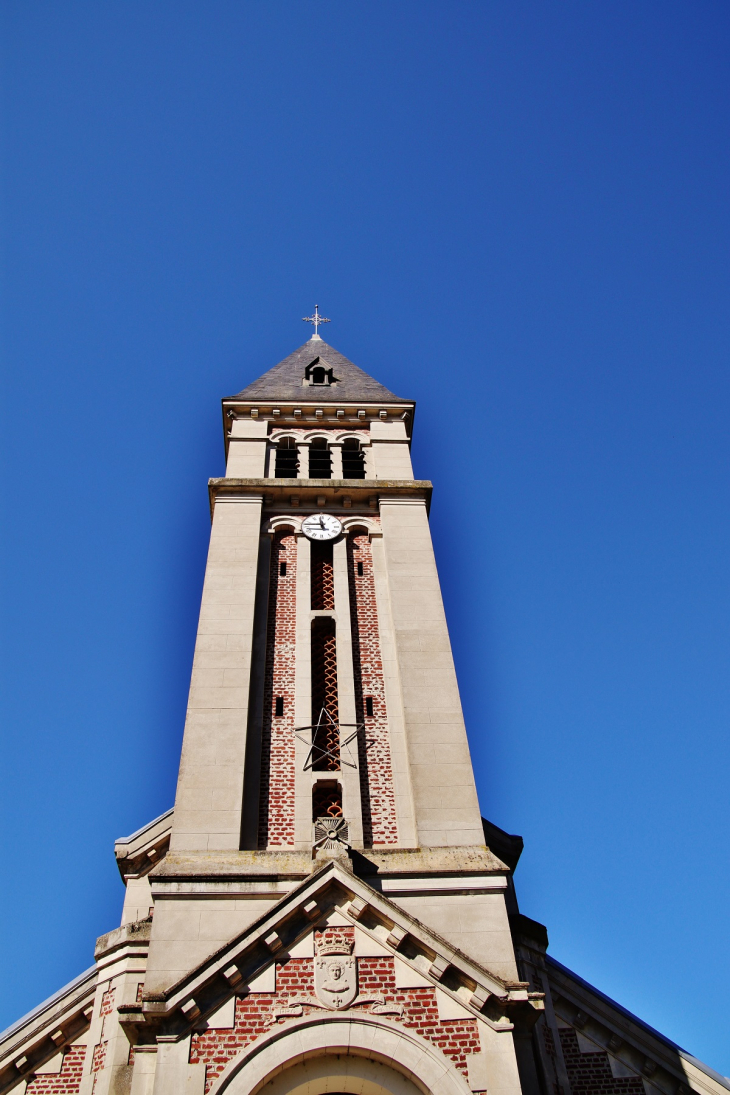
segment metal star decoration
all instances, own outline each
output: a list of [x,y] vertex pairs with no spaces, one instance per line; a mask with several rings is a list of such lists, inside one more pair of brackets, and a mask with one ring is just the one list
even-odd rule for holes
[[[343,764],[352,768],[357,768],[357,763],[350,747],[351,743],[357,738],[358,731],[364,724],[357,723],[347,724],[336,722],[323,706],[316,724],[294,728],[294,733],[298,740],[307,746],[309,751],[304,766],[304,770],[310,769],[320,760],[329,758],[339,765]],[[324,730],[328,727],[332,727],[339,731],[343,727],[354,727],[353,732],[340,743],[340,752],[338,756],[324,745],[317,743],[325,738]],[[309,739],[303,735],[309,734]]]

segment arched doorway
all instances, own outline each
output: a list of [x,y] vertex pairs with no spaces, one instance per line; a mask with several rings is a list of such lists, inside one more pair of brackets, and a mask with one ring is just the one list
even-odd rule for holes
[[209,1095],[472,1095],[467,1081],[440,1050],[414,1031],[386,1018],[366,1013],[320,1013],[281,1023],[246,1047],[230,1062],[211,1089]]

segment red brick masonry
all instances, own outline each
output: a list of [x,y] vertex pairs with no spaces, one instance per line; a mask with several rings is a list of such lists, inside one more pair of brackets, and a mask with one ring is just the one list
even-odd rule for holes
[[28,1095],[75,1095],[79,1090],[86,1051],[86,1046],[71,1046],[64,1054],[60,1073],[34,1076],[28,1083],[27,1088]]
[[[206,1093],[228,1063],[244,1047],[266,1032],[279,1020],[274,1013],[277,1009],[286,1009],[290,1000],[314,996],[313,959],[290,959],[276,966],[276,993],[253,993],[237,999],[234,1029],[211,1029],[199,1034],[192,1034],[190,1063],[206,1063]],[[395,983],[394,958],[384,956],[358,958],[359,995],[378,995],[387,1004],[402,1005],[402,1017],[389,1013],[388,1018],[415,1030],[442,1051],[466,1077],[467,1056],[481,1051],[476,1019],[439,1020],[434,988],[397,989]],[[360,1005],[355,1003],[348,1010],[370,1012],[378,1004],[368,1003]],[[326,1014],[323,1010],[304,1004],[302,1010],[304,1014]]]
[[[353,651],[353,659],[357,720],[364,725],[364,734],[360,734],[359,755],[364,840],[366,845],[396,845],[398,840],[392,767],[387,718],[371,545],[368,534],[355,534],[348,538],[348,565]],[[367,716],[365,698],[372,697],[373,715]],[[358,563],[362,568],[362,576],[358,572]]]
[[576,1034],[572,1029],[560,1028],[560,1039],[571,1087],[572,1095],[645,1095],[645,1087],[641,1077],[614,1077],[611,1071],[608,1053],[600,1050],[586,1053],[581,1052]]
[[[293,534],[285,531],[274,536],[271,553],[267,641],[265,668],[259,818],[259,847],[281,847],[294,845],[295,759],[294,717],[296,617],[296,575],[297,541]],[[283,697],[284,714],[275,716],[275,698]],[[286,575],[280,575],[283,562],[286,566]]]

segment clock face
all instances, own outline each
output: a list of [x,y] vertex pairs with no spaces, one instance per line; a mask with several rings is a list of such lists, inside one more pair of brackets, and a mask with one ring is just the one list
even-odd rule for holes
[[302,523],[302,530],[309,540],[326,541],[334,539],[339,536],[342,530],[341,522],[334,516],[327,514],[312,514],[304,519]]

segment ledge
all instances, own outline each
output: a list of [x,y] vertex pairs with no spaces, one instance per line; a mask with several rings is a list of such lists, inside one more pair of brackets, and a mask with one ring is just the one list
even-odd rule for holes
[[[313,860],[309,851],[243,851],[229,852],[170,853],[148,874],[151,882],[263,880],[302,880],[316,871],[322,865]],[[454,847],[367,851],[352,851],[352,871],[363,878],[402,876],[506,874],[510,869],[485,846]]]
[[229,852],[168,853],[165,859],[150,872],[150,880],[181,880],[269,879],[274,878],[299,880],[305,878],[312,873],[313,867],[311,852],[284,851],[276,852],[242,850]]
[[476,846],[454,846],[435,848],[421,848],[402,850],[369,850],[362,856],[358,855],[354,870],[364,878],[373,872],[380,876],[433,874],[437,875],[452,874],[457,875],[490,873],[505,874],[510,869],[486,847]]
[[212,478],[208,482],[211,516],[217,498],[253,495],[270,496],[275,504],[288,503],[291,495],[298,495],[301,507],[316,506],[316,497],[325,495],[326,503],[340,504],[342,495],[350,496],[354,504],[368,506],[371,498],[386,494],[424,499],[429,510],[433,487],[431,481],[376,479],[335,480],[329,479],[223,478]]

